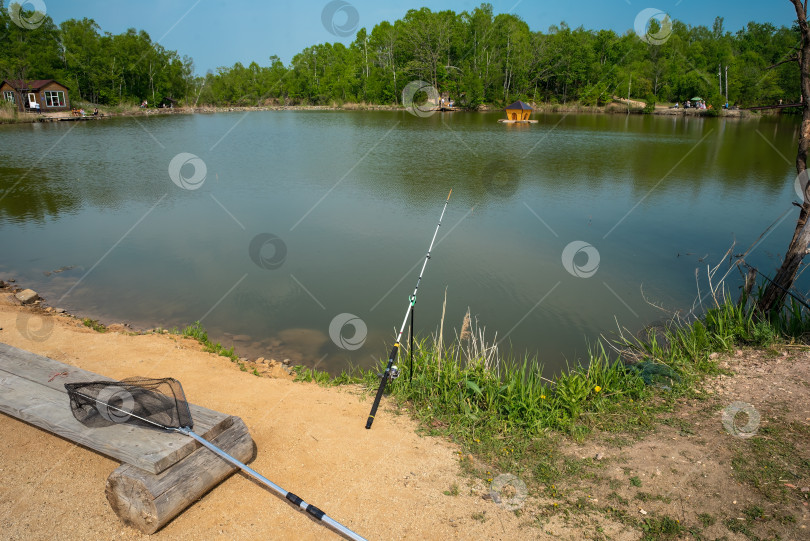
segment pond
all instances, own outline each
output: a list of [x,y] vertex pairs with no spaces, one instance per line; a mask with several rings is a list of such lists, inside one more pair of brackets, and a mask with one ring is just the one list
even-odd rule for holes
[[717,264],[735,241],[734,253],[745,252],[772,223],[777,223],[745,258],[771,275],[787,245],[795,223],[794,160],[799,127],[798,117],[735,119],[641,115],[541,114],[534,125],[499,125],[500,113],[438,113],[422,118],[404,112],[354,111],[259,111],[109,119],[0,127],[0,278],[12,277],[43,295],[49,304],[108,323],[129,321],[135,328],[180,327],[199,320],[212,337],[244,356],[283,359],[336,372],[350,365],[367,367],[388,355],[449,191],[453,192],[416,300],[415,321],[418,336],[437,333],[444,313],[443,339],[454,340],[467,311],[501,351],[538,358],[549,375],[587,358],[588,345],[622,327],[635,332],[677,310],[689,310],[705,282],[706,266]]

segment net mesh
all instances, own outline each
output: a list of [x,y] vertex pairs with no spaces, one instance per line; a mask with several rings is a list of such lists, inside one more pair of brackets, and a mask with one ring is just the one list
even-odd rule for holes
[[187,402],[180,382],[172,378],[146,378],[135,377],[117,381],[100,381],[69,383],[65,384],[69,396],[72,413],[77,420],[86,426],[94,428],[119,424],[130,424],[154,428],[192,428],[193,423]]

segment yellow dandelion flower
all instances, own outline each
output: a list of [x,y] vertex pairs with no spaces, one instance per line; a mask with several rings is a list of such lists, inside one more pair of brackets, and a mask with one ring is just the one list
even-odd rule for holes
[[600,392],[602,388],[598,385],[594,387],[595,392]]

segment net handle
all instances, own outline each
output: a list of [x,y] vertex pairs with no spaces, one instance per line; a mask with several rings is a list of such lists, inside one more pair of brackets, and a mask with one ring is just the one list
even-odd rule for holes
[[311,517],[324,523],[345,537],[354,541],[367,541],[366,539],[344,526],[327,515],[320,509],[306,502],[296,495],[285,490],[237,459],[194,432],[190,427],[171,427],[142,417],[103,401],[93,398],[73,389],[72,393],[130,416],[161,429],[176,432],[192,438],[208,449],[254,478],[304,511],[308,513]]
[[211,443],[188,428],[174,428],[173,431],[189,436],[222,458],[240,469],[294,504],[314,518],[326,524],[347,538],[356,541],[367,541],[366,539],[334,520],[318,508],[306,502],[296,495],[282,488],[237,459]]

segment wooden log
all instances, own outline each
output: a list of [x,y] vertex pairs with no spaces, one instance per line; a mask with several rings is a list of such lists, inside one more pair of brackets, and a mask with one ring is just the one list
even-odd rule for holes
[[[154,474],[124,463],[110,475],[106,484],[106,496],[112,508],[124,523],[147,534],[154,533],[238,469],[214,453],[195,442],[199,447],[187,457],[159,474]],[[244,422],[239,417],[231,417],[232,424],[212,441],[215,445],[244,463],[248,463],[255,458],[256,447]]]

